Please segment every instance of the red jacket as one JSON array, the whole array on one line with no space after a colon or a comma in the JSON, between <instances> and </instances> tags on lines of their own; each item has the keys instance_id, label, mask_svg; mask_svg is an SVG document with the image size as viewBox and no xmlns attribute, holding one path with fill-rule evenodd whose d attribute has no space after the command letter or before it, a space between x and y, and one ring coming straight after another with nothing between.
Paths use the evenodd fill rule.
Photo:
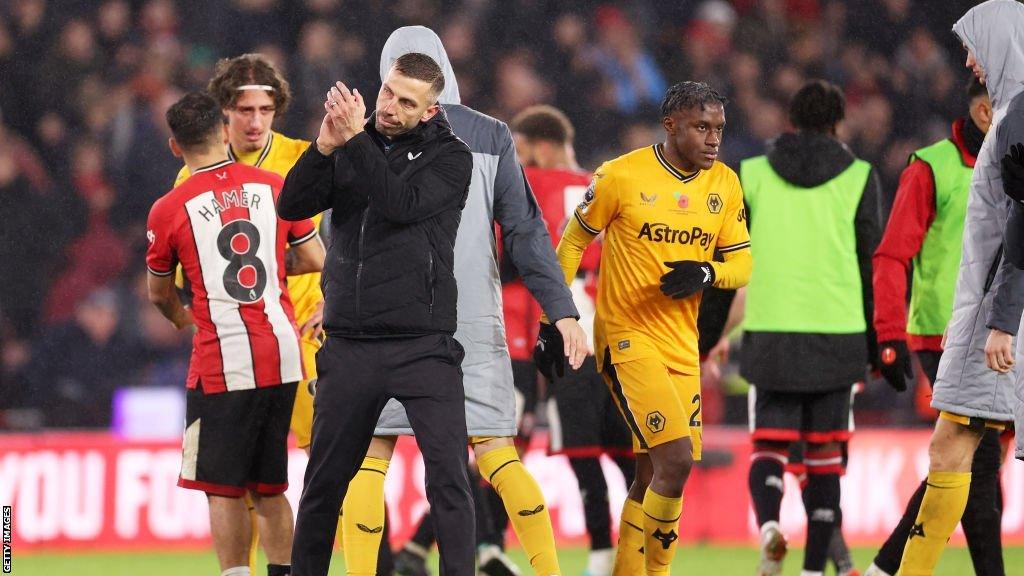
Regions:
<instances>
[{"instance_id":1,"label":"red jacket","mask_svg":"<svg viewBox=\"0 0 1024 576\"><path fill-rule=\"evenodd\" d=\"M941 351L941 334L927 335L906 334L907 318L907 280L911 261L919 252L925 237L936 215L935 188L934 176L928 164L916 158L902 172L891 213L882 240L873 256L873 284L875 304L874 324L879 342L906 339L911 350ZM958 119L952 126L952 140L959 150L966 165L973 167L977 159L967 149L962 132L965 119Z\"/></svg>"}]
</instances>

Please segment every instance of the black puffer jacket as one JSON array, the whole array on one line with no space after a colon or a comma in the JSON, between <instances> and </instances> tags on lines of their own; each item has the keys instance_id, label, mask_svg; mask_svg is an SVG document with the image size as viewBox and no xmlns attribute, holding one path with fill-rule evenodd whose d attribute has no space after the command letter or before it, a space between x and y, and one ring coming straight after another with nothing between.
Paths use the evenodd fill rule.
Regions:
<instances>
[{"instance_id":1,"label":"black puffer jacket","mask_svg":"<svg viewBox=\"0 0 1024 576\"><path fill-rule=\"evenodd\" d=\"M331 240L321 280L325 297L324 326L329 335L353 337L388 337L455 332L457 290L454 275L454 246L472 172L472 156L467 146L453 134L442 112L431 120L389 142L375 131L373 117L366 123L365 130L326 158L312 144L289 173L277 205L280 217L291 220L307 218L331 208Z\"/></svg>"}]
</instances>

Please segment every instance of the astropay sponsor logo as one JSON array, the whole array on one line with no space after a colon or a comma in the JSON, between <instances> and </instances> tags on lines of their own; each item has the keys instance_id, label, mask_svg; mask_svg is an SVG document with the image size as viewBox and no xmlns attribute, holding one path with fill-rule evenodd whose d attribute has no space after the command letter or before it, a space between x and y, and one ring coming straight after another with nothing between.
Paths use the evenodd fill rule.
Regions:
<instances>
[{"instance_id":1,"label":"astropay sponsor logo","mask_svg":"<svg viewBox=\"0 0 1024 576\"><path fill-rule=\"evenodd\" d=\"M716 235L697 226L687 229L675 229L664 223L644 223L639 232L637 238L654 242L669 243L677 243L683 245L699 244L702 248L709 248Z\"/></svg>"}]
</instances>

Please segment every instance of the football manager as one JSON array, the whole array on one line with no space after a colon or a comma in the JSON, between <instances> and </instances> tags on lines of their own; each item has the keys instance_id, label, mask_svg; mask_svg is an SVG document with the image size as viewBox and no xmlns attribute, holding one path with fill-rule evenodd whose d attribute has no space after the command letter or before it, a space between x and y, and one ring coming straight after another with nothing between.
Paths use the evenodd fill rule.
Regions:
<instances>
[{"instance_id":1,"label":"football manager","mask_svg":"<svg viewBox=\"0 0 1024 576\"><path fill-rule=\"evenodd\" d=\"M293 576L327 575L341 502L364 456L385 403L393 397L403 404L424 457L428 501L434 514L441 567L444 575L470 576L474 574L474 510L467 473L467 434L461 366L464 350L455 339L457 289L453 273L456 236L468 192L473 163L470 148L453 134L436 100L444 87L444 73L433 59L419 52L398 57L385 78L369 120L361 94L339 82L328 91L324 118L316 141L290 170L277 207L282 219L303 219L332 208L330 246L323 274L325 343L317 355L318 384L315 398L311 449L298 510L292 557Z\"/></svg>"}]
</instances>

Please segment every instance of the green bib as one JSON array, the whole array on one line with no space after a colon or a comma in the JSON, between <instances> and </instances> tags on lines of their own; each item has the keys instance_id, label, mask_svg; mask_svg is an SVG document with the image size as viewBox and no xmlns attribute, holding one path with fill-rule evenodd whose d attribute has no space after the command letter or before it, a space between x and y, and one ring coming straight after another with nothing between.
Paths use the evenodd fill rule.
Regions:
<instances>
[{"instance_id":1,"label":"green bib","mask_svg":"<svg viewBox=\"0 0 1024 576\"><path fill-rule=\"evenodd\" d=\"M919 335L937 335L942 334L951 316L956 281L961 257L963 229L973 168L964 164L959 150L953 142L947 139L917 151L911 156L911 160L919 159L928 164L932 171L935 184L935 218L927 232L918 255L914 259L912 287L907 333Z\"/></svg>"},{"instance_id":2,"label":"green bib","mask_svg":"<svg viewBox=\"0 0 1024 576\"><path fill-rule=\"evenodd\" d=\"M856 160L843 172L831 180L813 188L801 188L784 180L771 167L765 155L742 161L740 172L745 199L749 208L751 247L754 266L746 297L745 329L751 331L829 334L849 334L866 332L867 325L864 317L862 287L856 249L855 218L871 168L867 162Z\"/></svg>"}]
</instances>

